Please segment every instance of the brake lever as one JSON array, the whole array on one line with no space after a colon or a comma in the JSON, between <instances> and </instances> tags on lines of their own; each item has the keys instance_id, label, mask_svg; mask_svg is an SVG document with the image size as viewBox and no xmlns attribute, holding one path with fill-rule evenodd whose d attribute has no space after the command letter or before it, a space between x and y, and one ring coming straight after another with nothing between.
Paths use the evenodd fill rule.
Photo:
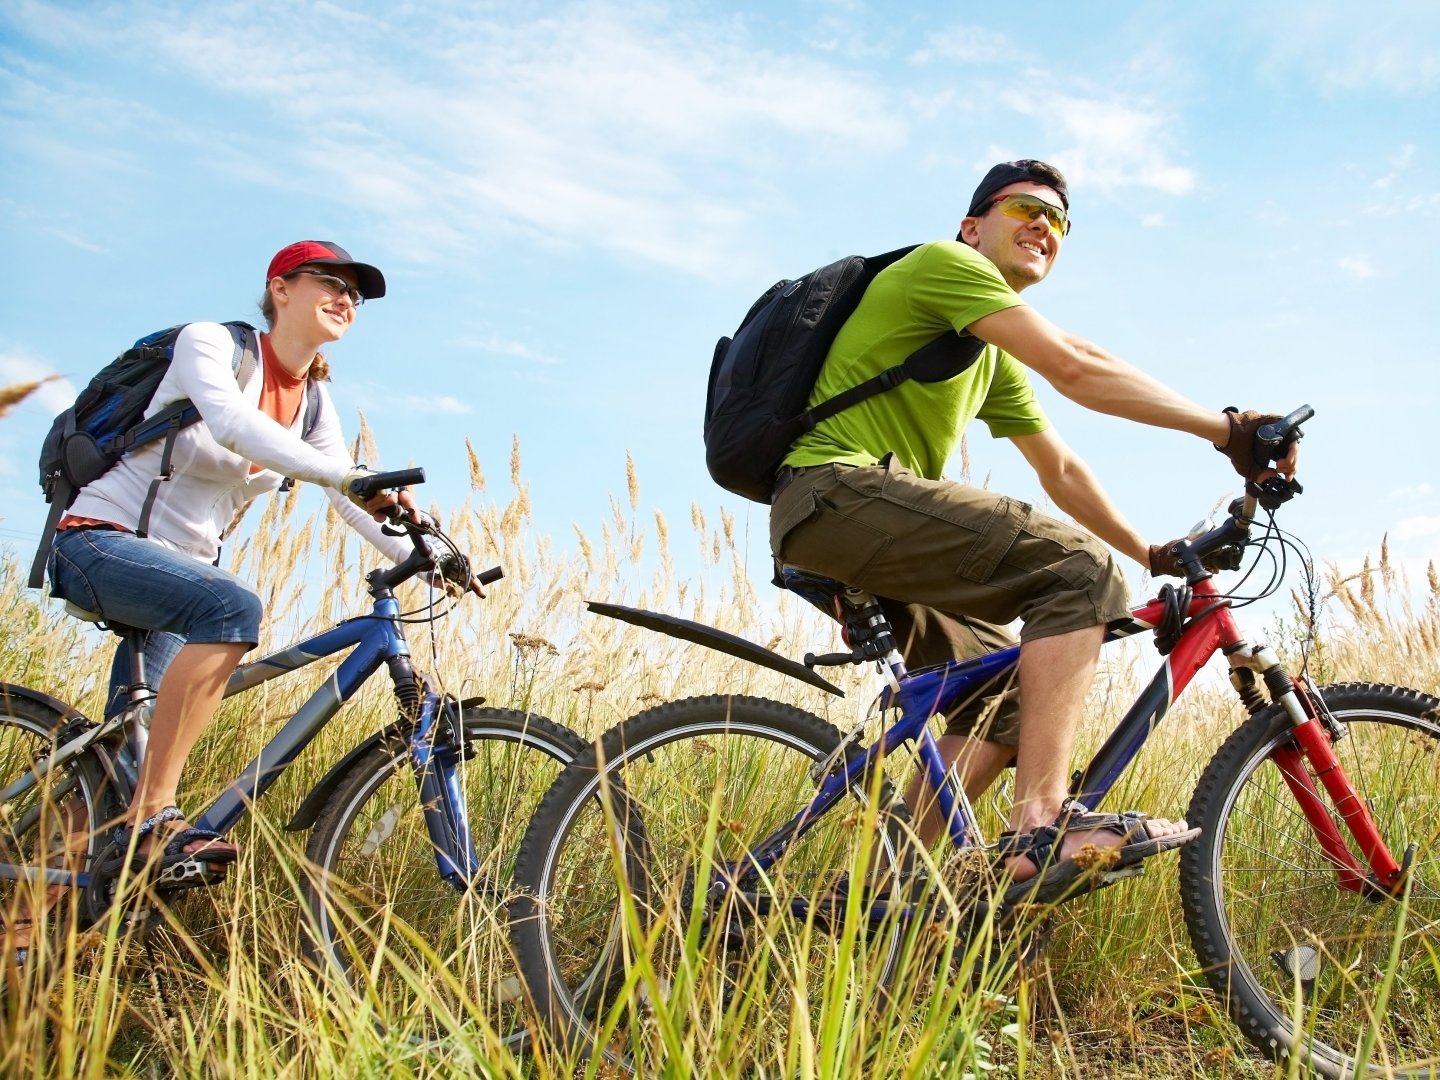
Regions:
<instances>
[{"instance_id":1,"label":"brake lever","mask_svg":"<svg viewBox=\"0 0 1440 1080\"><path fill-rule=\"evenodd\" d=\"M1297 481L1276 475L1259 484L1251 482L1246 485L1246 492L1255 497L1261 506L1268 510L1273 511L1303 492L1303 486Z\"/></svg>"}]
</instances>

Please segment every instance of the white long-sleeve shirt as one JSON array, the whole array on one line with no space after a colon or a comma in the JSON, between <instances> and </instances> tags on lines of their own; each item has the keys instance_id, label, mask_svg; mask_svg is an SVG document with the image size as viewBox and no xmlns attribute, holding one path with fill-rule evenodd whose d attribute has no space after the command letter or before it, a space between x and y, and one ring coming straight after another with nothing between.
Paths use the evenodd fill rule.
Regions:
<instances>
[{"instance_id":1,"label":"white long-sleeve shirt","mask_svg":"<svg viewBox=\"0 0 1440 1080\"><path fill-rule=\"evenodd\" d=\"M234 340L227 328L215 322L189 323L176 340L172 361L145 414L150 417L174 401L189 398L203 420L178 432L171 460L175 475L160 485L148 522L147 536L167 546L210 563L218 557L222 533L245 502L276 489L286 477L321 484L340 516L388 558L398 562L412 551L407 538L386 536L376 521L337 490L343 476L355 466L347 450L336 410L323 383L317 386L321 399L315 429L303 439L304 407L288 430L258 408L265 366L258 363L246 386L239 386L233 368ZM104 475L81 490L68 512L74 516L109 521L136 530L151 483L158 473L165 443L163 438L130 453ZM252 475L251 462L264 467Z\"/></svg>"}]
</instances>

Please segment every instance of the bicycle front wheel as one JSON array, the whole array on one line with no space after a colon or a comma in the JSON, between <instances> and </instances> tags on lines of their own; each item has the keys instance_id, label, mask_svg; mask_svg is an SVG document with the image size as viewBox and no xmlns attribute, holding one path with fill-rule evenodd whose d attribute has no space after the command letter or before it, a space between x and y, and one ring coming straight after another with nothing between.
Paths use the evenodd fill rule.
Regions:
<instances>
[{"instance_id":1,"label":"bicycle front wheel","mask_svg":"<svg viewBox=\"0 0 1440 1080\"><path fill-rule=\"evenodd\" d=\"M1322 688L1321 695L1345 733L1332 748L1395 858L1415 852L1405 898L1345 889L1336 865L1324 854L1274 758L1276 749L1294 747L1291 725L1280 707L1269 708L1243 724L1216 753L1199 781L1187 818L1205 832L1181 853L1182 902L1193 945L1211 983L1227 999L1230 1014L1248 1038L1277 1060L1296 1055L1326 1077L1365 1075L1433 1077L1440 1066L1440 699L1416 691L1373 684L1346 684ZM1363 868L1365 863L1339 816L1330 813Z\"/></svg>"},{"instance_id":2,"label":"bicycle front wheel","mask_svg":"<svg viewBox=\"0 0 1440 1080\"><path fill-rule=\"evenodd\" d=\"M341 975L351 989L370 1003L388 1030L427 1044L464 1029L474 1033L478 1020L496 1037L512 1043L523 1037L522 1001L506 939L504 902L519 836L546 788L586 743L573 731L537 715L506 709L466 707L462 714L463 741L456 747L437 737L434 767L450 771L467 815L477 871L467 884L442 878L410 752L403 737L379 744L355 763L337 785L336 794L317 820L305 853L310 863L303 884L308 914L306 946L317 963Z\"/></svg>"},{"instance_id":3,"label":"bicycle front wheel","mask_svg":"<svg viewBox=\"0 0 1440 1080\"><path fill-rule=\"evenodd\" d=\"M54 770L43 769L55 751L68 718L43 702L0 686L0 790L15 793L0 808L0 862L30 871L57 870L82 872L99 845L101 829L119 814L119 808L99 762L87 750ZM28 923L31 942L38 940L43 915L54 926L62 916L57 903L68 886L35 880L26 881L0 874L0 916L5 927ZM77 899L81 893L71 889L69 895ZM37 779L37 769L46 773Z\"/></svg>"},{"instance_id":4,"label":"bicycle front wheel","mask_svg":"<svg viewBox=\"0 0 1440 1080\"><path fill-rule=\"evenodd\" d=\"M796 840L769 851L776 861L760 869L747 861L757 848L804 812L818 791L811 767L838 753L840 732L815 716L770 700L715 695L662 705L631 717L576 759L546 796L521 844L512 917L516 956L531 997L561 1051L583 1057L600 1053L645 1076L670 1066L704 1068L688 1054L760 1074L791 1071L800 1043L812 1049L842 1029L863 1048L867 1000L882 994L896 969L906 924L894 914L871 921L871 904L898 895L908 872L906 813L883 780L852 790Z\"/></svg>"}]
</instances>

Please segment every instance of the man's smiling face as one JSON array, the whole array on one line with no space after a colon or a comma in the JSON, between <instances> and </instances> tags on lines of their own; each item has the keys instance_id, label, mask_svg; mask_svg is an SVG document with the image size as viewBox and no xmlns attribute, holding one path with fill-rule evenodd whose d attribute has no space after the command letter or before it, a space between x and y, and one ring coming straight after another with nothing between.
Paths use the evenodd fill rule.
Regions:
<instances>
[{"instance_id":1,"label":"man's smiling face","mask_svg":"<svg viewBox=\"0 0 1440 1080\"><path fill-rule=\"evenodd\" d=\"M1057 193L1046 185L1030 181L1022 181L1004 187L993 196L985 212L976 217L966 217L962 223L963 239L996 265L1007 282L1017 292L1044 279L1058 254L1062 239L1051 227L1046 215L1040 214L1033 220L1020 220L1000 212L993 204L1010 194L1023 194L1042 201L1063 211L1063 205Z\"/></svg>"}]
</instances>

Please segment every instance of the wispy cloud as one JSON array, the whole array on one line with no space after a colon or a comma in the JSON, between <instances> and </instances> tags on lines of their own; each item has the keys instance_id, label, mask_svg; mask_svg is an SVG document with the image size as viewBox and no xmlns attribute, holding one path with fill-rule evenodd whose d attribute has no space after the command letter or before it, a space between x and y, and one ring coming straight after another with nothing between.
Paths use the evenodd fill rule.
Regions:
<instances>
[{"instance_id":1,"label":"wispy cloud","mask_svg":"<svg viewBox=\"0 0 1440 1080\"><path fill-rule=\"evenodd\" d=\"M1002 33L972 26L955 26L938 31L932 35L926 45L912 54L910 59L913 64L926 64L937 61L956 61L970 63L980 63L997 60L1014 50L1013 43Z\"/></svg>"},{"instance_id":2,"label":"wispy cloud","mask_svg":"<svg viewBox=\"0 0 1440 1080\"><path fill-rule=\"evenodd\" d=\"M1363 256L1346 256L1336 260L1336 266L1350 276L1361 279L1373 278L1377 275L1377 271L1368 259Z\"/></svg>"},{"instance_id":3,"label":"wispy cloud","mask_svg":"<svg viewBox=\"0 0 1440 1080\"><path fill-rule=\"evenodd\" d=\"M523 342L505 339L493 335L486 337L469 337L457 339L454 343L456 347L475 350L520 359L532 364L544 366L554 366L562 361Z\"/></svg>"},{"instance_id":4,"label":"wispy cloud","mask_svg":"<svg viewBox=\"0 0 1440 1080\"><path fill-rule=\"evenodd\" d=\"M1423 515L1401 519L1390 531L1390 535L1399 541L1403 542L1440 536L1440 515Z\"/></svg>"},{"instance_id":5,"label":"wispy cloud","mask_svg":"<svg viewBox=\"0 0 1440 1080\"><path fill-rule=\"evenodd\" d=\"M1276 78L1292 78L1297 70L1322 89L1335 93L1378 92L1404 96L1429 92L1440 86L1440 7L1431 0L1398 0L1366 7L1361 15L1350 0L1279 0L1263 5L1246 5L1235 12L1238 24L1246 26L1265 51L1261 66Z\"/></svg>"},{"instance_id":6,"label":"wispy cloud","mask_svg":"<svg viewBox=\"0 0 1440 1080\"><path fill-rule=\"evenodd\" d=\"M449 395L408 395L401 400L404 409L418 413L422 416L432 414L464 415L474 412L474 408L468 403Z\"/></svg>"},{"instance_id":7,"label":"wispy cloud","mask_svg":"<svg viewBox=\"0 0 1440 1080\"><path fill-rule=\"evenodd\" d=\"M1416 485L1398 489L1390 493L1392 498L1408 501L1427 499L1435 493L1435 487L1430 482L1422 482Z\"/></svg>"},{"instance_id":8,"label":"wispy cloud","mask_svg":"<svg viewBox=\"0 0 1440 1080\"><path fill-rule=\"evenodd\" d=\"M681 21L660 8L573 4L555 12L479 10L465 3L402 7L375 18L323 3L323 19L311 5L195 7L193 18L169 5L141 2L75 16L20 0L26 31L77 48L142 48L173 77L269 115L276 129L273 142L217 154L221 169L266 162L277 183L309 183L366 209L410 259L439 260L515 238L562 246L594 246L640 260L705 274L718 272L737 256L746 208L774 200L771 176L786 161L833 152L880 154L904 144L906 122L877 82L849 65L763 48L734 21ZM191 129L171 117L159 130L175 141L224 148L225 133ZM98 85L66 93L101 95ZM334 34L332 20L344 21L344 34Z\"/></svg>"},{"instance_id":9,"label":"wispy cloud","mask_svg":"<svg viewBox=\"0 0 1440 1080\"><path fill-rule=\"evenodd\" d=\"M1027 97L1016 108L1043 121L1059 148L1054 154L1055 163L1078 183L1106 191L1140 186L1176 196L1190 194L1198 186L1195 171L1172 160L1174 118L1158 105L1138 103L1130 94L1110 96L1056 89Z\"/></svg>"},{"instance_id":10,"label":"wispy cloud","mask_svg":"<svg viewBox=\"0 0 1440 1080\"><path fill-rule=\"evenodd\" d=\"M1411 143L1405 145L1387 161L1390 170L1373 181L1373 186L1381 190L1390 188L1395 179L1411 168L1415 157L1416 145Z\"/></svg>"}]
</instances>

